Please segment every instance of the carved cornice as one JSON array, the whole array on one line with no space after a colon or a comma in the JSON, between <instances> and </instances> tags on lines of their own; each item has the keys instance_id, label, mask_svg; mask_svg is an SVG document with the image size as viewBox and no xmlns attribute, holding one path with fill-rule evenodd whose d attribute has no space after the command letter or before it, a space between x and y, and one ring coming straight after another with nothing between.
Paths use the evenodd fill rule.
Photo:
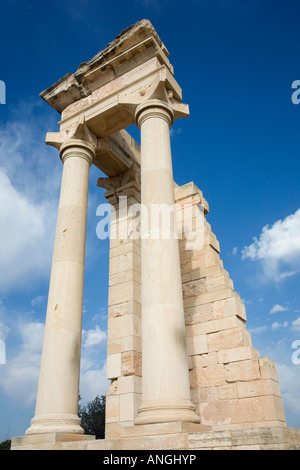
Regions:
<instances>
[{"instance_id":1,"label":"carved cornice","mask_svg":"<svg viewBox=\"0 0 300 470\"><path fill-rule=\"evenodd\" d=\"M67 74L49 88L43 91L40 95L48 104L60 113L71 104L86 97L90 96L93 91L109 82L114 78L121 76L124 72L129 71L155 56L161 64L166 65L169 70L173 73L173 68L168 59L169 53L149 20L142 20L123 31L110 43L106 47L90 60L81 64L75 73L71 73Z\"/></svg>"}]
</instances>

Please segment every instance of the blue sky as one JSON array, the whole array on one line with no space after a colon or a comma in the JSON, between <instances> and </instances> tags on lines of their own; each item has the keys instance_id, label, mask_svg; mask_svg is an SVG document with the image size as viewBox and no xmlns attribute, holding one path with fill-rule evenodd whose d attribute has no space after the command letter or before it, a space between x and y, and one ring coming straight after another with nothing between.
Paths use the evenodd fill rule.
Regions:
<instances>
[{"instance_id":1,"label":"blue sky","mask_svg":"<svg viewBox=\"0 0 300 470\"><path fill-rule=\"evenodd\" d=\"M56 150L43 144L46 132L58 130L59 115L39 98L39 93L92 57L125 28L143 18L150 19L169 51L176 78L183 90L183 101L190 105L190 118L174 122L172 136L174 177L178 184L194 181L210 204L208 220L220 243L223 262L246 306L248 327L254 347L277 363L287 421L290 427L300 427L300 366L295 346L300 339L300 190L299 186L300 106L292 102L292 82L300 80L299 55L299 20L300 6L298 0L158 0L100 1L92 0L36 1L8 0L1 5L0 52L0 79L6 83L6 104L0 104L0 338L6 348L6 364L0 364L0 442L10 436L23 434L33 418L37 383L62 166ZM90 180L84 305L81 385L80 390L84 401L106 392L105 368L107 312L108 242L99 240L96 235L96 207L104 201L103 190L95 187L100 171L92 167Z\"/></svg>"}]
</instances>

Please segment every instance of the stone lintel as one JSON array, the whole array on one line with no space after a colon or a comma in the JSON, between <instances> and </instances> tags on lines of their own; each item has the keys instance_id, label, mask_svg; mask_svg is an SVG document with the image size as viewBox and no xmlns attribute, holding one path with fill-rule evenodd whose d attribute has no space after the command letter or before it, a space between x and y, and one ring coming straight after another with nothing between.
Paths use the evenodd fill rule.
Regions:
<instances>
[{"instance_id":1,"label":"stone lintel","mask_svg":"<svg viewBox=\"0 0 300 470\"><path fill-rule=\"evenodd\" d=\"M73 127L81 116L84 115L85 120L91 132L98 137L106 137L130 126L135 123L135 110L140 103L145 102L150 99L157 98L166 101L172 108L174 112L174 118L185 117L189 115L188 106L181 103L182 95L182 90L167 67L165 65L161 65L156 61L150 60L140 67L136 67L130 74L126 73L122 76L95 90L90 96L81 98L67 107L62 114L62 118L60 122L60 129L64 131Z\"/></svg>"},{"instance_id":2,"label":"stone lintel","mask_svg":"<svg viewBox=\"0 0 300 470\"><path fill-rule=\"evenodd\" d=\"M173 74L173 68L168 59L169 53L157 34L154 28L149 20L141 20L121 33L104 49L98 53L90 60L81 64L75 73L67 74L50 87L42 92L40 95L48 104L60 113L68 106L76 101L88 96L96 89L100 87L123 74L125 71L129 71L141 64L152 57L157 57L160 63L166 65Z\"/></svg>"}]
</instances>

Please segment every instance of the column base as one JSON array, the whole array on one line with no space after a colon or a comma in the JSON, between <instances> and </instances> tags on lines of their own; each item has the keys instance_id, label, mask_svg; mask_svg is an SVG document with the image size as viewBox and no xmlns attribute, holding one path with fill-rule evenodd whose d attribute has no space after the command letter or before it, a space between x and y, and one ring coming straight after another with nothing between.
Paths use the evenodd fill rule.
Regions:
<instances>
[{"instance_id":1,"label":"column base","mask_svg":"<svg viewBox=\"0 0 300 470\"><path fill-rule=\"evenodd\" d=\"M26 430L25 434L28 435L60 433L80 435L84 434L84 430L80 425L80 419L77 415L71 414L55 414L50 413L48 414L43 414L35 416L31 421L31 426Z\"/></svg>"},{"instance_id":2,"label":"column base","mask_svg":"<svg viewBox=\"0 0 300 470\"><path fill-rule=\"evenodd\" d=\"M146 424L152 424L172 422L179 422L200 423L200 418L195 411L195 407L189 400L182 400L174 402L163 400L152 400L147 402L143 402L138 411L138 415L135 421L135 425Z\"/></svg>"}]
</instances>

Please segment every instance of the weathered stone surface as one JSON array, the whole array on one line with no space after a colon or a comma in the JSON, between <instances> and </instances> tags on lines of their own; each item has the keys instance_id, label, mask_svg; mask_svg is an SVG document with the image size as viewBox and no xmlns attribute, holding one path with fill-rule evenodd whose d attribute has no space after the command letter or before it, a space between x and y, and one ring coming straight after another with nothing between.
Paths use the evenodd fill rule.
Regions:
<instances>
[{"instance_id":1,"label":"weathered stone surface","mask_svg":"<svg viewBox=\"0 0 300 470\"><path fill-rule=\"evenodd\" d=\"M77 440L71 440L69 435L55 435L15 437L12 442L12 450L122 450L126 449L147 450L178 450L182 449L191 451L206 450L300 450L300 430L282 426L262 427L244 427L240 429L220 430L216 431L203 429L197 432L183 428L179 430L173 426L168 430L164 428L154 430L155 434L147 434L147 429L138 426L135 432L140 431L139 435L133 435L129 437L120 437L120 428L111 428L111 433L115 433L116 438L107 438L103 440L93 440L93 436L83 436ZM108 426L114 426L113 422ZM173 425L178 423L166 423Z\"/></svg>"},{"instance_id":2,"label":"weathered stone surface","mask_svg":"<svg viewBox=\"0 0 300 470\"><path fill-rule=\"evenodd\" d=\"M257 360L245 360L231 363L225 365L225 373L227 382L233 382L246 381L261 379L259 365Z\"/></svg>"},{"instance_id":3,"label":"weathered stone surface","mask_svg":"<svg viewBox=\"0 0 300 470\"><path fill-rule=\"evenodd\" d=\"M142 376L142 370L141 353L134 351L130 351L122 353L122 360L121 367L122 375L124 376L133 375Z\"/></svg>"}]
</instances>

